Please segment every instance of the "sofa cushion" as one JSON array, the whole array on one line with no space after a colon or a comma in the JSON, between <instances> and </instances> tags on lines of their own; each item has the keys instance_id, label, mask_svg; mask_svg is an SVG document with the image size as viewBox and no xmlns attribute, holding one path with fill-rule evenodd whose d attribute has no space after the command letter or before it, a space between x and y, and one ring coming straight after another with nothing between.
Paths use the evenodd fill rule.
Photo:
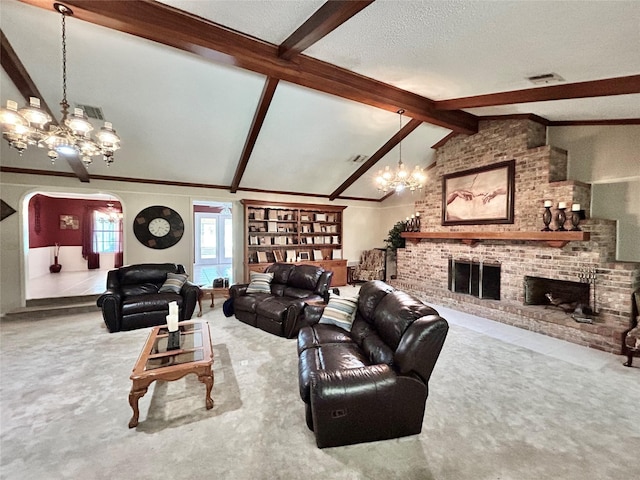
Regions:
<instances>
[{"instance_id":1,"label":"sofa cushion","mask_svg":"<svg viewBox=\"0 0 640 480\"><path fill-rule=\"evenodd\" d=\"M286 286L283 291L283 296L292 298L301 299L310 297L314 293L309 290Z\"/></svg>"},{"instance_id":2,"label":"sofa cushion","mask_svg":"<svg viewBox=\"0 0 640 480\"><path fill-rule=\"evenodd\" d=\"M247 288L246 293L271 293L271 288L270 286L274 276L273 273L266 273L250 272L250 283Z\"/></svg>"},{"instance_id":3,"label":"sofa cushion","mask_svg":"<svg viewBox=\"0 0 640 480\"><path fill-rule=\"evenodd\" d=\"M250 312L255 314L257 304L270 297L270 294L262 293L256 293L258 294L244 295L234 298L234 308L235 312Z\"/></svg>"},{"instance_id":4,"label":"sofa cushion","mask_svg":"<svg viewBox=\"0 0 640 480\"><path fill-rule=\"evenodd\" d=\"M359 292L359 299L358 310L365 321L373 322L374 313L381 300L389 293L394 291L394 288L381 281L373 281L363 284Z\"/></svg>"},{"instance_id":5,"label":"sofa cushion","mask_svg":"<svg viewBox=\"0 0 640 480\"><path fill-rule=\"evenodd\" d=\"M358 297L342 297L337 295L331 294L329 301L325 308L321 317L318 323L325 324L333 324L349 332L351 329L358 303Z\"/></svg>"},{"instance_id":6,"label":"sofa cushion","mask_svg":"<svg viewBox=\"0 0 640 480\"><path fill-rule=\"evenodd\" d=\"M268 297L256 305L256 313L261 316L278 321L282 321L288 308L293 305L297 305L299 309L302 309L304 305L301 301L294 300L286 297Z\"/></svg>"},{"instance_id":7,"label":"sofa cushion","mask_svg":"<svg viewBox=\"0 0 640 480\"><path fill-rule=\"evenodd\" d=\"M386 295L380 302L374 313L374 326L381 339L394 351L395 351L406 329L417 319L424 316L438 314L435 310L405 292L399 291L395 291Z\"/></svg>"},{"instance_id":8,"label":"sofa cushion","mask_svg":"<svg viewBox=\"0 0 640 480\"><path fill-rule=\"evenodd\" d=\"M355 343L348 332L334 325L322 324L317 324L312 326L307 326L300 329L298 336L298 354L307 349L331 343Z\"/></svg>"},{"instance_id":9,"label":"sofa cushion","mask_svg":"<svg viewBox=\"0 0 640 480\"><path fill-rule=\"evenodd\" d=\"M167 273L167 277L165 281L159 290L159 293L180 293L182 287L187 280L188 276L185 274L181 274Z\"/></svg>"},{"instance_id":10,"label":"sofa cushion","mask_svg":"<svg viewBox=\"0 0 640 480\"><path fill-rule=\"evenodd\" d=\"M287 284L290 287L303 290L308 290L312 292L315 290L318 281L324 270L313 265L297 265L290 275ZM285 295L287 295L286 290L285 291Z\"/></svg>"},{"instance_id":11,"label":"sofa cushion","mask_svg":"<svg viewBox=\"0 0 640 480\"><path fill-rule=\"evenodd\" d=\"M151 283L146 283L142 284L138 284L122 286L121 291L124 297L134 296L147 294L158 293L158 285Z\"/></svg>"},{"instance_id":12,"label":"sofa cushion","mask_svg":"<svg viewBox=\"0 0 640 480\"><path fill-rule=\"evenodd\" d=\"M274 275L273 279L273 283L280 284L287 284L289 277L291 273L296 266L292 264L282 263L275 263L266 269L266 272L273 273Z\"/></svg>"},{"instance_id":13,"label":"sofa cushion","mask_svg":"<svg viewBox=\"0 0 640 480\"><path fill-rule=\"evenodd\" d=\"M164 264L138 264L119 268L117 272L120 286L127 285L131 285L147 283L153 283L158 285L162 285L166 279L167 273L184 273L178 271L176 264L168 263Z\"/></svg>"},{"instance_id":14,"label":"sofa cushion","mask_svg":"<svg viewBox=\"0 0 640 480\"><path fill-rule=\"evenodd\" d=\"M177 303L181 308L183 302L183 298L181 295L172 293L156 293L154 294L145 294L127 297L122 304L122 315L125 316L133 314L144 313L155 311L166 311L167 316L169 312L168 304L173 301Z\"/></svg>"}]
</instances>

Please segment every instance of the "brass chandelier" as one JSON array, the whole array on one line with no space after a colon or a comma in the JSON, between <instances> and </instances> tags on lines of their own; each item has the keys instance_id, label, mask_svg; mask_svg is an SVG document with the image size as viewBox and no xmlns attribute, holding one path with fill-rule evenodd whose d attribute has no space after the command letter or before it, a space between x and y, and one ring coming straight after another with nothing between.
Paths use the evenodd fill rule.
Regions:
<instances>
[{"instance_id":1,"label":"brass chandelier","mask_svg":"<svg viewBox=\"0 0 640 480\"><path fill-rule=\"evenodd\" d=\"M426 180L423 170L417 165L411 172L406 169L402 159L401 140L398 145L399 147L399 158L397 170L393 173L388 165L384 170L379 170L375 179L378 189L385 193L391 190L399 193L407 189L412 192L422 189ZM401 108L398 112L400 120L400 131L402 128L402 114L406 111Z\"/></svg>"},{"instance_id":2,"label":"brass chandelier","mask_svg":"<svg viewBox=\"0 0 640 480\"><path fill-rule=\"evenodd\" d=\"M18 151L20 155L30 146L46 148L52 163L61 155L79 155L86 167L92 163L92 157L102 155L108 166L114 161L114 152L120 148L120 140L110 122L105 122L103 127L95 134L95 139L89 134L94 129L82 108L74 108L73 113L69 113L69 105L67 101L66 48L66 17L73 15L73 10L62 4L54 2L54 7L62 16L62 53L63 95L61 103L62 120L58 125L47 112L40 107L40 99L31 96L29 105L18 110L17 102L8 99L6 108L0 108L0 122L3 137L7 140L10 146Z\"/></svg>"}]
</instances>

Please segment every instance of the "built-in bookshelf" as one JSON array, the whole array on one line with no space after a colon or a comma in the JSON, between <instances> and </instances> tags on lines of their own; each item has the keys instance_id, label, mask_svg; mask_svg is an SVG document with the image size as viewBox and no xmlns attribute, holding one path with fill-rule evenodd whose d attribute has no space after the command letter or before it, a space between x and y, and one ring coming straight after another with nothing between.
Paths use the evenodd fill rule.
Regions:
<instances>
[{"instance_id":1,"label":"built-in bookshelf","mask_svg":"<svg viewBox=\"0 0 640 480\"><path fill-rule=\"evenodd\" d=\"M262 271L275 262L286 262L314 264L334 272L332 286L346 285L347 278L346 260L343 256L343 210L347 207L329 205L278 203L250 200L242 200L245 214L245 281L249 280L249 271Z\"/></svg>"}]
</instances>

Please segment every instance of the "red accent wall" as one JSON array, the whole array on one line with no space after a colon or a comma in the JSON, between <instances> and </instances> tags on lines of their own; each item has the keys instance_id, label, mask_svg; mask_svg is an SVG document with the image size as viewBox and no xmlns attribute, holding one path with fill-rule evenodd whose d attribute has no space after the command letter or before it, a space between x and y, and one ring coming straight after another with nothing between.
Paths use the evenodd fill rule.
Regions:
<instances>
[{"instance_id":1,"label":"red accent wall","mask_svg":"<svg viewBox=\"0 0 640 480\"><path fill-rule=\"evenodd\" d=\"M82 224L85 210L85 206L102 207L106 208L112 203L115 212L122 212L121 202L49 197L45 195L37 194L32 197L29 203L28 210L29 236L29 248L52 246L58 243L62 246L82 246ZM79 223L79 229L60 229L60 215L73 215L78 217ZM40 224L39 232L36 227L37 217L37 210L39 210Z\"/></svg>"}]
</instances>

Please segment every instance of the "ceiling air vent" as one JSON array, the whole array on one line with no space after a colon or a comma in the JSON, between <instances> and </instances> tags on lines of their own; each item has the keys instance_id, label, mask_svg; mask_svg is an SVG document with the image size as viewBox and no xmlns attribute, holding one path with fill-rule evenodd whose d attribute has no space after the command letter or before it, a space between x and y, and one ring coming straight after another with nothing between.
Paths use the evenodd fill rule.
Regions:
<instances>
[{"instance_id":1,"label":"ceiling air vent","mask_svg":"<svg viewBox=\"0 0 640 480\"><path fill-rule=\"evenodd\" d=\"M82 105L78 104L75 108L82 108L86 115L90 118L96 119L99 120L104 120L104 116L101 107L98 107L86 105Z\"/></svg>"},{"instance_id":2,"label":"ceiling air vent","mask_svg":"<svg viewBox=\"0 0 640 480\"><path fill-rule=\"evenodd\" d=\"M369 157L365 155L352 155L347 161L350 163L361 163L368 159Z\"/></svg>"},{"instance_id":3,"label":"ceiling air vent","mask_svg":"<svg viewBox=\"0 0 640 480\"><path fill-rule=\"evenodd\" d=\"M566 80L556 73L548 73L546 74L538 75L527 77L527 80L536 85L544 85L563 82Z\"/></svg>"}]
</instances>

